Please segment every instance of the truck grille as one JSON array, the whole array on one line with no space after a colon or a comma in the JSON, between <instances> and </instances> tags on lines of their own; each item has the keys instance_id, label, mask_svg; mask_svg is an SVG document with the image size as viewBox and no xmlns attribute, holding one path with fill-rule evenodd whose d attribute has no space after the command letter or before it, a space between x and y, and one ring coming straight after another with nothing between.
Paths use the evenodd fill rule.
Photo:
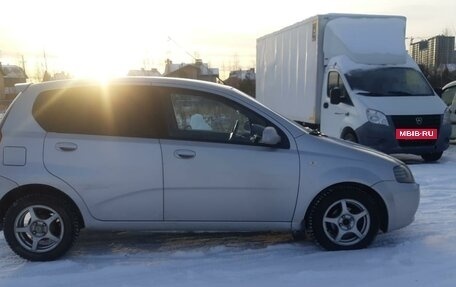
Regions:
<instances>
[{"instance_id":1,"label":"truck grille","mask_svg":"<svg viewBox=\"0 0 456 287\"><path fill-rule=\"evenodd\" d=\"M435 128L439 132L441 121L441 115L413 115L409 116L391 116L391 118L395 128L413 129L414 128L418 129L425 128ZM410 146L431 146L435 144L437 140L397 140L399 146L409 147Z\"/></svg>"}]
</instances>

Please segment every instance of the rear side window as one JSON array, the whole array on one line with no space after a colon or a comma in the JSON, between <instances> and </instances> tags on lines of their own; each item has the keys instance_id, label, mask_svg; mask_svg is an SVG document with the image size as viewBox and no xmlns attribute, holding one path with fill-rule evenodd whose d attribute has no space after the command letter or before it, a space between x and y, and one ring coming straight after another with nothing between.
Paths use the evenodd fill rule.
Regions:
<instances>
[{"instance_id":1,"label":"rear side window","mask_svg":"<svg viewBox=\"0 0 456 287\"><path fill-rule=\"evenodd\" d=\"M71 88L60 90L52 90L41 93L37 98L33 107L33 116L42 128L49 132L72 134L79 134L149 138L158 138L163 132L159 107L160 101L158 93L153 88L145 86L119 86L113 85L108 88L104 88L96 86Z\"/></svg>"}]
</instances>

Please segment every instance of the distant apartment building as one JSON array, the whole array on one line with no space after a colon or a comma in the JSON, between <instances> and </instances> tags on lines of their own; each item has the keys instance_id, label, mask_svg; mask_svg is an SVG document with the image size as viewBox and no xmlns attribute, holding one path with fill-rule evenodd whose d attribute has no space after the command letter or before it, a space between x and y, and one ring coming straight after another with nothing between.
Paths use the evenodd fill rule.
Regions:
<instances>
[{"instance_id":1,"label":"distant apartment building","mask_svg":"<svg viewBox=\"0 0 456 287\"><path fill-rule=\"evenodd\" d=\"M455 36L450 36L439 35L429 39L410 44L410 53L412 57L417 63L417 64L422 65L428 69L436 69L443 65L449 64L455 62Z\"/></svg>"},{"instance_id":2,"label":"distant apartment building","mask_svg":"<svg viewBox=\"0 0 456 287\"><path fill-rule=\"evenodd\" d=\"M166 61L165 70L162 76L169 77L173 77L195 79L202 80L212 82L216 82L219 77L219 69L215 68L209 68L208 64L203 62L201 59L196 59L194 63L187 64L187 63L178 64L174 64L171 60L167 59Z\"/></svg>"}]
</instances>

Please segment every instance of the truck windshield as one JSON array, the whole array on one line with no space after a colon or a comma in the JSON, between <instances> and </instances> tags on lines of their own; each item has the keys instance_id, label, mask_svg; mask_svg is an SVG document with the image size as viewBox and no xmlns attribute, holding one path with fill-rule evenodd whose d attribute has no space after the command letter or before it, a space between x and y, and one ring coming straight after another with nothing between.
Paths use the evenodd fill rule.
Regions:
<instances>
[{"instance_id":1,"label":"truck windshield","mask_svg":"<svg viewBox=\"0 0 456 287\"><path fill-rule=\"evenodd\" d=\"M434 95L433 91L429 85L425 80L422 74L411 68L377 68L379 69L357 70L353 70L346 74L346 77L351 89L359 94L369 96L376 96L380 97L385 96L430 96Z\"/></svg>"}]
</instances>

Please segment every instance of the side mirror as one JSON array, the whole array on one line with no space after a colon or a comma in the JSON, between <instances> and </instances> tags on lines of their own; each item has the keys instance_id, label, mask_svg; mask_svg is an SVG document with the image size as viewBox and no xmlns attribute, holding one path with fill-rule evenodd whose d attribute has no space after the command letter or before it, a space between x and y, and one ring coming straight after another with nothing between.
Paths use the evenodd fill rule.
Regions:
<instances>
[{"instance_id":1,"label":"side mirror","mask_svg":"<svg viewBox=\"0 0 456 287\"><path fill-rule=\"evenodd\" d=\"M330 103L336 105L338 105L342 100L341 95L342 93L340 88L338 87L333 87L335 88L331 88L330 93Z\"/></svg>"},{"instance_id":2,"label":"side mirror","mask_svg":"<svg viewBox=\"0 0 456 287\"><path fill-rule=\"evenodd\" d=\"M280 135L279 135L274 127L268 126L269 127L265 127L262 134L262 137L259 143L264 144L271 145L275 145L279 143L280 143L281 139Z\"/></svg>"}]
</instances>

